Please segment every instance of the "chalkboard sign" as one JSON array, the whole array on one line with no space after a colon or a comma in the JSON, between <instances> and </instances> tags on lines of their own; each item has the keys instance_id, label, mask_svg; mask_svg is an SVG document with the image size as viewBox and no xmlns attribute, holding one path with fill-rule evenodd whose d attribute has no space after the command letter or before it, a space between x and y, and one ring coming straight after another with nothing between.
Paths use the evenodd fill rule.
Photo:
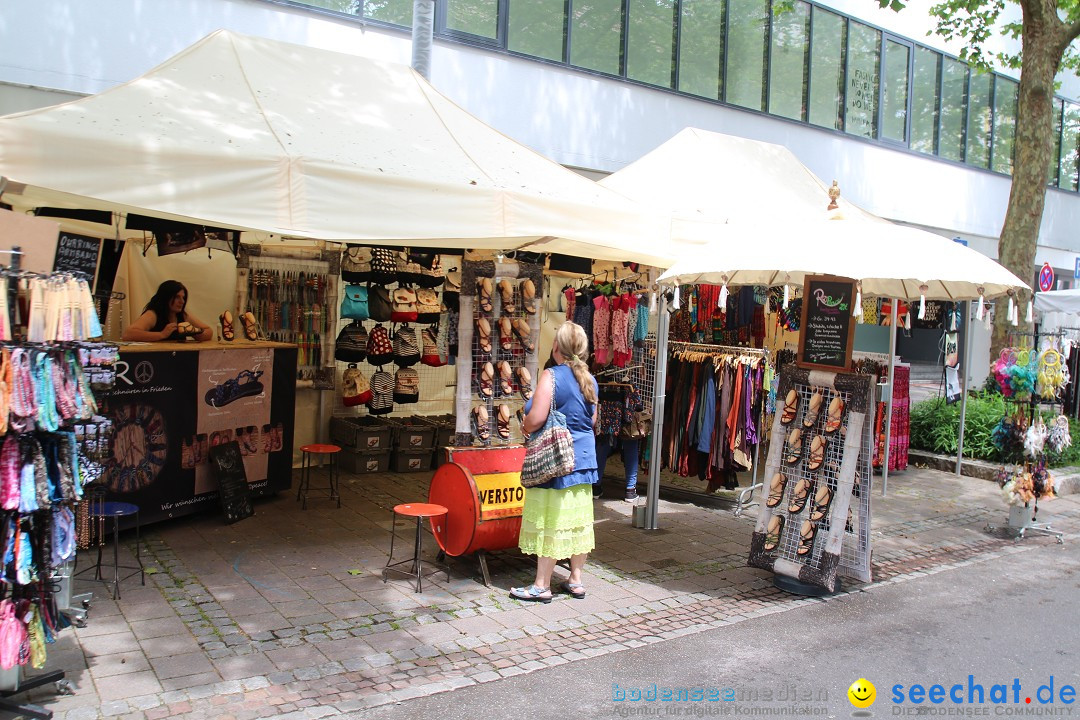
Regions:
<instances>
[{"instance_id":1,"label":"chalkboard sign","mask_svg":"<svg viewBox=\"0 0 1080 720\"><path fill-rule=\"evenodd\" d=\"M239 444L236 440L209 448L212 470L218 482L220 498L226 522L230 524L251 516L254 512L249 493L249 488Z\"/></svg>"},{"instance_id":2,"label":"chalkboard sign","mask_svg":"<svg viewBox=\"0 0 1080 720\"><path fill-rule=\"evenodd\" d=\"M97 238L64 232L60 232L58 241L53 269L57 271L82 273L92 285L97 269L101 240Z\"/></svg>"},{"instance_id":3,"label":"chalkboard sign","mask_svg":"<svg viewBox=\"0 0 1080 720\"><path fill-rule=\"evenodd\" d=\"M804 291L799 348L799 366L836 371L850 370L855 325L852 310L855 294L856 281L848 278L829 276L805 276L804 281Z\"/></svg>"}]
</instances>

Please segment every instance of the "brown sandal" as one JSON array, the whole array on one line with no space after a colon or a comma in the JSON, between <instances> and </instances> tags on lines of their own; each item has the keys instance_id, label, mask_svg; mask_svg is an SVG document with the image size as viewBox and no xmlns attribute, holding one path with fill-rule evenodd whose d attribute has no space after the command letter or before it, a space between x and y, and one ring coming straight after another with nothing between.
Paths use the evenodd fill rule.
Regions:
<instances>
[{"instance_id":1,"label":"brown sandal","mask_svg":"<svg viewBox=\"0 0 1080 720\"><path fill-rule=\"evenodd\" d=\"M486 443L490 438L490 422L486 407L481 405L474 408L471 414L472 429L475 437L481 441Z\"/></svg>"},{"instance_id":2,"label":"brown sandal","mask_svg":"<svg viewBox=\"0 0 1080 720\"><path fill-rule=\"evenodd\" d=\"M511 367L507 361L503 360L497 363L496 368L498 372L500 380L499 387L499 394L504 397L508 397L513 394L512 377ZM508 416L507 422L510 420Z\"/></svg>"},{"instance_id":3,"label":"brown sandal","mask_svg":"<svg viewBox=\"0 0 1080 720\"><path fill-rule=\"evenodd\" d=\"M775 515L770 519L765 538L763 549L767 552L774 550L779 546L783 531L785 522L785 518L780 515Z\"/></svg>"},{"instance_id":4,"label":"brown sandal","mask_svg":"<svg viewBox=\"0 0 1080 720\"><path fill-rule=\"evenodd\" d=\"M511 414L509 406L505 404L499 404L496 421L497 432L500 438L505 440L510 438L510 424Z\"/></svg>"},{"instance_id":5,"label":"brown sandal","mask_svg":"<svg viewBox=\"0 0 1080 720\"><path fill-rule=\"evenodd\" d=\"M501 312L505 315L511 315L515 314L516 310L514 303L514 288L510 281L504 278L498 284L498 290L500 294L501 304Z\"/></svg>"},{"instance_id":6,"label":"brown sandal","mask_svg":"<svg viewBox=\"0 0 1080 720\"><path fill-rule=\"evenodd\" d=\"M781 424L786 425L790 424L797 416L799 400L799 395L796 389L792 389L787 393L783 413L781 417Z\"/></svg>"},{"instance_id":7,"label":"brown sandal","mask_svg":"<svg viewBox=\"0 0 1080 720\"><path fill-rule=\"evenodd\" d=\"M479 393L482 397L491 398L493 394L494 368L490 362L486 362L483 367L479 379Z\"/></svg>"},{"instance_id":8,"label":"brown sandal","mask_svg":"<svg viewBox=\"0 0 1080 720\"><path fill-rule=\"evenodd\" d=\"M827 515L833 496L833 491L822 481L816 491L812 509L809 518L812 522L819 522Z\"/></svg>"},{"instance_id":9,"label":"brown sandal","mask_svg":"<svg viewBox=\"0 0 1080 720\"><path fill-rule=\"evenodd\" d=\"M816 536L817 526L808 520L802 523L800 530L800 539L795 553L799 556L804 556L812 552L814 541Z\"/></svg>"},{"instance_id":10,"label":"brown sandal","mask_svg":"<svg viewBox=\"0 0 1080 720\"><path fill-rule=\"evenodd\" d=\"M828 439L821 435L816 435L813 439L810 445L807 467L808 470L815 471L820 468L824 460L826 450L828 446Z\"/></svg>"},{"instance_id":11,"label":"brown sandal","mask_svg":"<svg viewBox=\"0 0 1080 720\"><path fill-rule=\"evenodd\" d=\"M518 384L519 393L523 400L527 401L531 399L533 390L531 376L528 369L524 366L520 366L516 369L515 373Z\"/></svg>"},{"instance_id":12,"label":"brown sandal","mask_svg":"<svg viewBox=\"0 0 1080 720\"><path fill-rule=\"evenodd\" d=\"M512 340L513 336L511 319L507 317L501 317L498 322L499 332L499 345L502 350L508 352L512 351Z\"/></svg>"},{"instance_id":13,"label":"brown sandal","mask_svg":"<svg viewBox=\"0 0 1080 720\"><path fill-rule=\"evenodd\" d=\"M248 340L253 341L258 340L257 322L251 311L246 311L240 318L242 324L244 328L245 334Z\"/></svg>"},{"instance_id":14,"label":"brown sandal","mask_svg":"<svg viewBox=\"0 0 1080 720\"><path fill-rule=\"evenodd\" d=\"M230 311L226 310L218 317L221 325L221 336L223 340L232 342L235 338L235 334L232 315Z\"/></svg>"},{"instance_id":15,"label":"brown sandal","mask_svg":"<svg viewBox=\"0 0 1080 720\"><path fill-rule=\"evenodd\" d=\"M486 317L481 317L476 320L476 326L478 337L478 346L481 352L485 354L490 354L492 350L491 339L491 326L489 321Z\"/></svg>"},{"instance_id":16,"label":"brown sandal","mask_svg":"<svg viewBox=\"0 0 1080 720\"><path fill-rule=\"evenodd\" d=\"M491 313L493 309L492 298L492 279L484 277L477 280L478 300L480 310L485 313Z\"/></svg>"},{"instance_id":17,"label":"brown sandal","mask_svg":"<svg viewBox=\"0 0 1080 720\"><path fill-rule=\"evenodd\" d=\"M829 434L835 433L841 427L842 423L845 406L844 400L839 397L834 397L831 401L827 412L826 423L824 433Z\"/></svg>"},{"instance_id":18,"label":"brown sandal","mask_svg":"<svg viewBox=\"0 0 1080 720\"><path fill-rule=\"evenodd\" d=\"M532 279L526 279L520 283L523 310L529 314L535 314L537 310L536 301L536 289Z\"/></svg>"},{"instance_id":19,"label":"brown sandal","mask_svg":"<svg viewBox=\"0 0 1080 720\"><path fill-rule=\"evenodd\" d=\"M778 472L773 475L770 485L770 490L766 505L768 507L774 507L779 504L782 500L786 487L787 477L782 473Z\"/></svg>"},{"instance_id":20,"label":"brown sandal","mask_svg":"<svg viewBox=\"0 0 1080 720\"><path fill-rule=\"evenodd\" d=\"M528 353L532 353L536 347L531 340L532 330L527 320L520 318L516 318L512 323L512 327L513 333L524 350Z\"/></svg>"}]
</instances>

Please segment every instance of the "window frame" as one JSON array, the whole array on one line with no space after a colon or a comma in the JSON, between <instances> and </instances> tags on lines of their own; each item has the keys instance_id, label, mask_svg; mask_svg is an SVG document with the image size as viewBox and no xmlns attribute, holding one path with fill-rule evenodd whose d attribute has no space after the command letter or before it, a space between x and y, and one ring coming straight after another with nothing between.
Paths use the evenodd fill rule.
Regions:
<instances>
[{"instance_id":1,"label":"window frame","mask_svg":"<svg viewBox=\"0 0 1080 720\"><path fill-rule=\"evenodd\" d=\"M912 91L914 73L914 58L915 46L914 41L909 40L881 31L881 40L879 53L880 61L878 102L877 115L877 136L873 139L892 146L899 146L910 149L911 131ZM886 50L890 41L907 49L907 87L904 108L905 114L903 140L885 137L884 133L886 69Z\"/></svg>"}]
</instances>

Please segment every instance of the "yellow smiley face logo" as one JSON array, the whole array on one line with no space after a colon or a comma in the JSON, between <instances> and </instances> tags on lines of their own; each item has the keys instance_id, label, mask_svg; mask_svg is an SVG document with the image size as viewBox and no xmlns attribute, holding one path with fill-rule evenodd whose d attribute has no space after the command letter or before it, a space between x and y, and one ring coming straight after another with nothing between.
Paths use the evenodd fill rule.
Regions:
<instances>
[{"instance_id":1,"label":"yellow smiley face logo","mask_svg":"<svg viewBox=\"0 0 1080 720\"><path fill-rule=\"evenodd\" d=\"M853 706L857 708L867 708L873 704L876 698L876 690L875 686L864 678L860 678L851 685L848 690L848 697Z\"/></svg>"}]
</instances>

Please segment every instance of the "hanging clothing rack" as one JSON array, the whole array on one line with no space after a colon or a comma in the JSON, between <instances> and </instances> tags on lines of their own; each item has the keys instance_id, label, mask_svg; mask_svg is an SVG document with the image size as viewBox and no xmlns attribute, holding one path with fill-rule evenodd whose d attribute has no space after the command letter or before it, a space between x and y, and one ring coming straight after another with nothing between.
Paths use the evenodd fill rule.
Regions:
<instances>
[{"instance_id":1,"label":"hanging clothing rack","mask_svg":"<svg viewBox=\"0 0 1080 720\"><path fill-rule=\"evenodd\" d=\"M669 341L668 345L672 353L683 352L696 352L721 355L758 355L768 360L770 351L764 348L756 348L740 346L730 346L702 343L695 343L679 341Z\"/></svg>"}]
</instances>

